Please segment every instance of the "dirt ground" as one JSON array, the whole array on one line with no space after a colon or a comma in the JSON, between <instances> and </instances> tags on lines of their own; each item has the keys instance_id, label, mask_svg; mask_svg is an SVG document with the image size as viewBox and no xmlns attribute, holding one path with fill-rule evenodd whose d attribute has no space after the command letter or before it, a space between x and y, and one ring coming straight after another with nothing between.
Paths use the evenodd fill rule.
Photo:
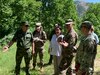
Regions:
<instances>
[{"instance_id":1,"label":"dirt ground","mask_svg":"<svg viewBox=\"0 0 100 75\"><path fill-rule=\"evenodd\" d=\"M95 70L94 75L100 75L100 58L98 58L95 60L94 70L94 72Z\"/></svg>"}]
</instances>

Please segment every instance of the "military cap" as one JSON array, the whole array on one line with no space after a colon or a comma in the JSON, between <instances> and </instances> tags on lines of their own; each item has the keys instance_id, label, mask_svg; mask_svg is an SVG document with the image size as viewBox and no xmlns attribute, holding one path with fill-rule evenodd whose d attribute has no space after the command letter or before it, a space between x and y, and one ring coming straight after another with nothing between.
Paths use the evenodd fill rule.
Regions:
<instances>
[{"instance_id":1,"label":"military cap","mask_svg":"<svg viewBox=\"0 0 100 75\"><path fill-rule=\"evenodd\" d=\"M24 21L20 23L22 24L20 25L24 25L29 26L29 25L28 21Z\"/></svg>"},{"instance_id":2,"label":"military cap","mask_svg":"<svg viewBox=\"0 0 100 75\"><path fill-rule=\"evenodd\" d=\"M73 20L72 19L68 19L65 24L66 25L68 25L73 24Z\"/></svg>"},{"instance_id":3,"label":"military cap","mask_svg":"<svg viewBox=\"0 0 100 75\"><path fill-rule=\"evenodd\" d=\"M37 22L36 25L36 27L41 27L41 22Z\"/></svg>"},{"instance_id":4,"label":"military cap","mask_svg":"<svg viewBox=\"0 0 100 75\"><path fill-rule=\"evenodd\" d=\"M89 21L84 21L83 23L82 21L81 28L83 27L87 27L85 28L91 29L92 27L92 23Z\"/></svg>"}]
</instances>

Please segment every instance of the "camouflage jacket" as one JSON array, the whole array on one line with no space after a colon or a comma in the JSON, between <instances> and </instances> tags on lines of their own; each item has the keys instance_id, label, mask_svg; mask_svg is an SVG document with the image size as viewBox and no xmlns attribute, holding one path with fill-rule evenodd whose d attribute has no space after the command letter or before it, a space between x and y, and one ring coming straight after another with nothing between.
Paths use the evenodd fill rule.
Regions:
<instances>
[{"instance_id":1,"label":"camouflage jacket","mask_svg":"<svg viewBox=\"0 0 100 75\"><path fill-rule=\"evenodd\" d=\"M33 33L33 37L35 45L35 48L42 48L43 47L45 42L47 39L46 33L43 31L39 32L35 31Z\"/></svg>"},{"instance_id":2,"label":"camouflage jacket","mask_svg":"<svg viewBox=\"0 0 100 75\"><path fill-rule=\"evenodd\" d=\"M17 48L20 48L25 49L30 48L31 45L33 41L33 36L31 32L27 31L26 33L24 32L20 29L19 31L18 29L14 35L13 39L11 40L17 42Z\"/></svg>"},{"instance_id":3,"label":"camouflage jacket","mask_svg":"<svg viewBox=\"0 0 100 75\"><path fill-rule=\"evenodd\" d=\"M72 48L76 45L78 37L77 33L72 29L71 31L70 31L65 35L64 40L68 43L68 47L64 48L66 47L63 47L63 51L66 56L69 55L73 55L74 48Z\"/></svg>"},{"instance_id":4,"label":"camouflage jacket","mask_svg":"<svg viewBox=\"0 0 100 75\"><path fill-rule=\"evenodd\" d=\"M92 64L94 61L94 56L96 48L96 43L94 38L93 35L89 35L87 36L82 38L78 48L77 50L76 59L75 58L76 63L79 63L80 64L80 68L79 69L84 71L88 71L91 67L92 69Z\"/></svg>"}]
</instances>

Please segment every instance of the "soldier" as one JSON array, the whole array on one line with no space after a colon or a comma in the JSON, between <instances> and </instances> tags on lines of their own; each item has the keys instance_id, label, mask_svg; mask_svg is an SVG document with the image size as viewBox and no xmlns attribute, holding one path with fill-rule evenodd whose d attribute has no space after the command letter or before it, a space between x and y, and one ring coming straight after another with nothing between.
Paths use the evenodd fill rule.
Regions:
<instances>
[{"instance_id":1,"label":"soldier","mask_svg":"<svg viewBox=\"0 0 100 75\"><path fill-rule=\"evenodd\" d=\"M96 49L96 42L94 37L91 31L92 25L93 24L89 21L84 21L81 25L81 31L83 35L83 36L79 45L78 50L77 48L76 60L75 58L76 66L75 64L76 70L76 74L79 75L93 75L93 69L94 65L93 67L94 62L94 58Z\"/></svg>"},{"instance_id":2,"label":"soldier","mask_svg":"<svg viewBox=\"0 0 100 75\"><path fill-rule=\"evenodd\" d=\"M46 33L42 30L42 26L41 23L36 23L36 29L33 33L35 45L35 54L33 56L33 69L35 69L37 57L38 52L39 53L40 63L40 71L43 71L43 54L44 44L47 38Z\"/></svg>"},{"instance_id":3,"label":"soldier","mask_svg":"<svg viewBox=\"0 0 100 75\"><path fill-rule=\"evenodd\" d=\"M22 61L23 56L25 60L25 62L26 68L25 66L26 75L30 75L29 70L29 65L31 57L30 45L31 47L32 45L32 52L34 55L34 46L33 37L31 33L31 31L30 33L28 29L29 27L28 21L24 21L26 22L22 22L21 25L21 29L17 30L17 31L14 36L13 38L8 45L4 47L4 51L5 53L8 49L9 48L15 43L13 42L17 42L17 46L16 57L16 62L15 73L16 75L20 75L20 65Z\"/></svg>"},{"instance_id":4,"label":"soldier","mask_svg":"<svg viewBox=\"0 0 100 75\"><path fill-rule=\"evenodd\" d=\"M76 44L78 36L77 35L77 34L73 28L73 23L72 19L68 19L66 24L65 24L67 31L67 32L64 38L64 42L61 43L61 44L63 47L62 54L62 58L61 62L59 66L60 70L60 72L66 69L67 69L66 75L67 73L67 75L71 75L72 71L71 73L71 66L72 60L74 56L73 53L75 52L75 48L74 48Z\"/></svg>"}]
</instances>

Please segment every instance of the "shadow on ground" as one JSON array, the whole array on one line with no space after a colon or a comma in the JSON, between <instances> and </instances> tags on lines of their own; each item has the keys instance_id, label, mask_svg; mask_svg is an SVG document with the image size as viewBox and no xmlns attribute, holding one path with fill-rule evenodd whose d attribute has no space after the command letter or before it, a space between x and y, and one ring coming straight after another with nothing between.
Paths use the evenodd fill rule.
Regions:
<instances>
[{"instance_id":1,"label":"shadow on ground","mask_svg":"<svg viewBox=\"0 0 100 75\"><path fill-rule=\"evenodd\" d=\"M94 75L100 75L100 70L99 72L95 72Z\"/></svg>"}]
</instances>

